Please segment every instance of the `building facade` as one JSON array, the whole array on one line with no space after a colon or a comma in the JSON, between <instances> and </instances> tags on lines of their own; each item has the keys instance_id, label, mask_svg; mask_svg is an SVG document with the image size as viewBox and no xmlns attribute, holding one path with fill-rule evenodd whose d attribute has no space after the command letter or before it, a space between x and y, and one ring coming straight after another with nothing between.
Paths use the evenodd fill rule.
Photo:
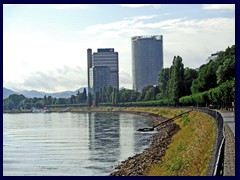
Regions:
<instances>
[{"instance_id":1,"label":"building facade","mask_svg":"<svg viewBox=\"0 0 240 180\"><path fill-rule=\"evenodd\" d=\"M219 52L217 52L210 55L212 56L210 56L206 59L206 63L208 63L212 60L215 60L218 56L221 51Z\"/></svg>"},{"instance_id":2,"label":"building facade","mask_svg":"<svg viewBox=\"0 0 240 180\"><path fill-rule=\"evenodd\" d=\"M158 83L158 76L160 72L163 67L163 36L161 35L157 35L155 36L138 36L132 37L131 41L132 43L132 65L133 85L133 89L136 91L141 92L143 88L149 85L157 85Z\"/></svg>"},{"instance_id":3,"label":"building facade","mask_svg":"<svg viewBox=\"0 0 240 180\"><path fill-rule=\"evenodd\" d=\"M110 85L115 88L119 89L119 79L118 52L114 52L114 48L107 48L105 49L98 49L96 53L95 51L92 55L92 50L90 49L87 50L88 66L88 90L93 94L98 91L103 87L106 85Z\"/></svg>"}]
</instances>

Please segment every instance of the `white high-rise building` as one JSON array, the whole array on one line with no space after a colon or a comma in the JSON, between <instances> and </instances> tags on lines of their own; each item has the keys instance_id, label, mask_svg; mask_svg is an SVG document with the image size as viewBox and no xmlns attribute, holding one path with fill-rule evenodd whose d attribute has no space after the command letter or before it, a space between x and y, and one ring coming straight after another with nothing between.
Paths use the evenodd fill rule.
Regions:
<instances>
[{"instance_id":1,"label":"white high-rise building","mask_svg":"<svg viewBox=\"0 0 240 180\"><path fill-rule=\"evenodd\" d=\"M131 42L132 40L132 65L133 85L133 89L136 91L141 92L143 88L149 85L157 85L158 83L158 78L159 74L163 67L163 36L161 35L157 35L155 36L138 36L132 37Z\"/></svg>"}]
</instances>

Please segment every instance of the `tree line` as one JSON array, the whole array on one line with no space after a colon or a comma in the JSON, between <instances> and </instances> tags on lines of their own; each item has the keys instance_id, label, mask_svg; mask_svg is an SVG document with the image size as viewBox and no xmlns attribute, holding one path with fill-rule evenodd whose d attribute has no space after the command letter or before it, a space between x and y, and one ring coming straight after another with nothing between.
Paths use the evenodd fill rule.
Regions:
<instances>
[{"instance_id":1,"label":"tree line","mask_svg":"<svg viewBox=\"0 0 240 180\"><path fill-rule=\"evenodd\" d=\"M37 97L31 98L26 98L24 95L12 94L7 98L3 99L3 110L29 110L33 108L38 108L36 109L47 107L51 107L65 105L69 105L69 106L73 105L77 105L86 104L87 99L87 95L85 87L82 93L79 92L75 95L73 95L69 98L54 98L51 96L46 96L46 95L42 98L35 98Z\"/></svg>"},{"instance_id":2,"label":"tree line","mask_svg":"<svg viewBox=\"0 0 240 180\"><path fill-rule=\"evenodd\" d=\"M207 106L212 106L220 108L227 107L231 107L235 97L235 44L231 47L229 47L224 51L220 52L215 60L212 60L196 69L192 69L184 66L182 57L176 55L173 59L171 67L167 68L163 68L160 72L158 79L158 84L154 86L150 85L143 88L141 93L133 90L125 89L119 90L108 85L101 88L99 92L95 92L94 94L86 93L86 89L81 93L74 94L69 98L52 98L51 96L40 98L27 98L22 95L18 95L14 94L3 100L3 109L5 110L20 109L43 108L44 106L51 107L61 107L70 106L74 107L109 106L147 106L170 105L184 105Z\"/></svg>"}]
</instances>

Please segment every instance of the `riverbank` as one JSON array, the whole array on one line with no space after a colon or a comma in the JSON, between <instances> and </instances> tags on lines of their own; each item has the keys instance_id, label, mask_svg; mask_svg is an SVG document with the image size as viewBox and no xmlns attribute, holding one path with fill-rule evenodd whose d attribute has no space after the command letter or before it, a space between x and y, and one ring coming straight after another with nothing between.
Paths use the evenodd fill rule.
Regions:
<instances>
[{"instance_id":1,"label":"riverbank","mask_svg":"<svg viewBox=\"0 0 240 180\"><path fill-rule=\"evenodd\" d=\"M180 128L177 124L173 123L166 123L161 129L158 133L158 134L153 137L152 142L149 148L146 149L141 153L129 158L121 163L116 169L113 173L109 174L112 176L141 176L146 175L146 173L150 170L152 165L158 163L162 158L165 154L168 147L171 141L171 138Z\"/></svg>"},{"instance_id":2,"label":"riverbank","mask_svg":"<svg viewBox=\"0 0 240 180\"><path fill-rule=\"evenodd\" d=\"M159 132L153 137L151 145L141 153L129 158L121 163L110 175L115 176L136 176L140 175L151 176L192 176L207 175L209 167L211 155L216 137L216 125L213 119L207 114L195 111L193 111L172 122L167 123L158 128ZM122 108L108 107L101 107L97 108L71 108L64 112L77 112L81 113L94 112L119 112L132 113L145 116L154 119L156 125L167 118L171 118L188 110L186 109L178 108L157 108L149 107L145 108L135 107ZM51 109L52 112L61 112L62 109Z\"/></svg>"},{"instance_id":3,"label":"riverbank","mask_svg":"<svg viewBox=\"0 0 240 180\"><path fill-rule=\"evenodd\" d=\"M153 137L151 145L141 153L129 158L121 163L111 175L114 176L207 176L210 166L210 162L216 136L216 125L212 117L204 113L194 111L189 114L183 116L173 122L169 122L160 127L159 132ZM152 114L157 120L157 115L162 115L165 117L170 118L187 110L180 109L152 108L129 108L131 109L124 109L129 112L134 111L143 112Z\"/></svg>"}]
</instances>

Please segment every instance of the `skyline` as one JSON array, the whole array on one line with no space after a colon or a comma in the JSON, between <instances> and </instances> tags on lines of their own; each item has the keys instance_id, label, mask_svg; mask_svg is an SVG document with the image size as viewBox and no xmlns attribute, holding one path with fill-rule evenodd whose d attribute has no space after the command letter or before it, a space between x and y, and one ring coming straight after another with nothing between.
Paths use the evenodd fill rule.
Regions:
<instances>
[{"instance_id":1,"label":"skyline","mask_svg":"<svg viewBox=\"0 0 240 180\"><path fill-rule=\"evenodd\" d=\"M114 48L119 54L119 87L123 87L132 89L132 67L131 44L131 37L145 35L163 35L163 52L164 56L163 67L170 67L172 63L173 57L178 55L183 58L184 67L197 68L201 65L206 63L206 59L213 53L223 50L235 44L235 5L227 4L216 5L216 4L201 5L197 4L183 5L166 4L156 5L145 4L105 5L101 4L95 5L80 4L76 5L72 4L45 5L3 5L3 86L13 90L17 89L36 90L50 92L57 92L71 90L75 90L81 87L87 87L87 49L91 48L95 53L98 48Z\"/></svg>"}]
</instances>

